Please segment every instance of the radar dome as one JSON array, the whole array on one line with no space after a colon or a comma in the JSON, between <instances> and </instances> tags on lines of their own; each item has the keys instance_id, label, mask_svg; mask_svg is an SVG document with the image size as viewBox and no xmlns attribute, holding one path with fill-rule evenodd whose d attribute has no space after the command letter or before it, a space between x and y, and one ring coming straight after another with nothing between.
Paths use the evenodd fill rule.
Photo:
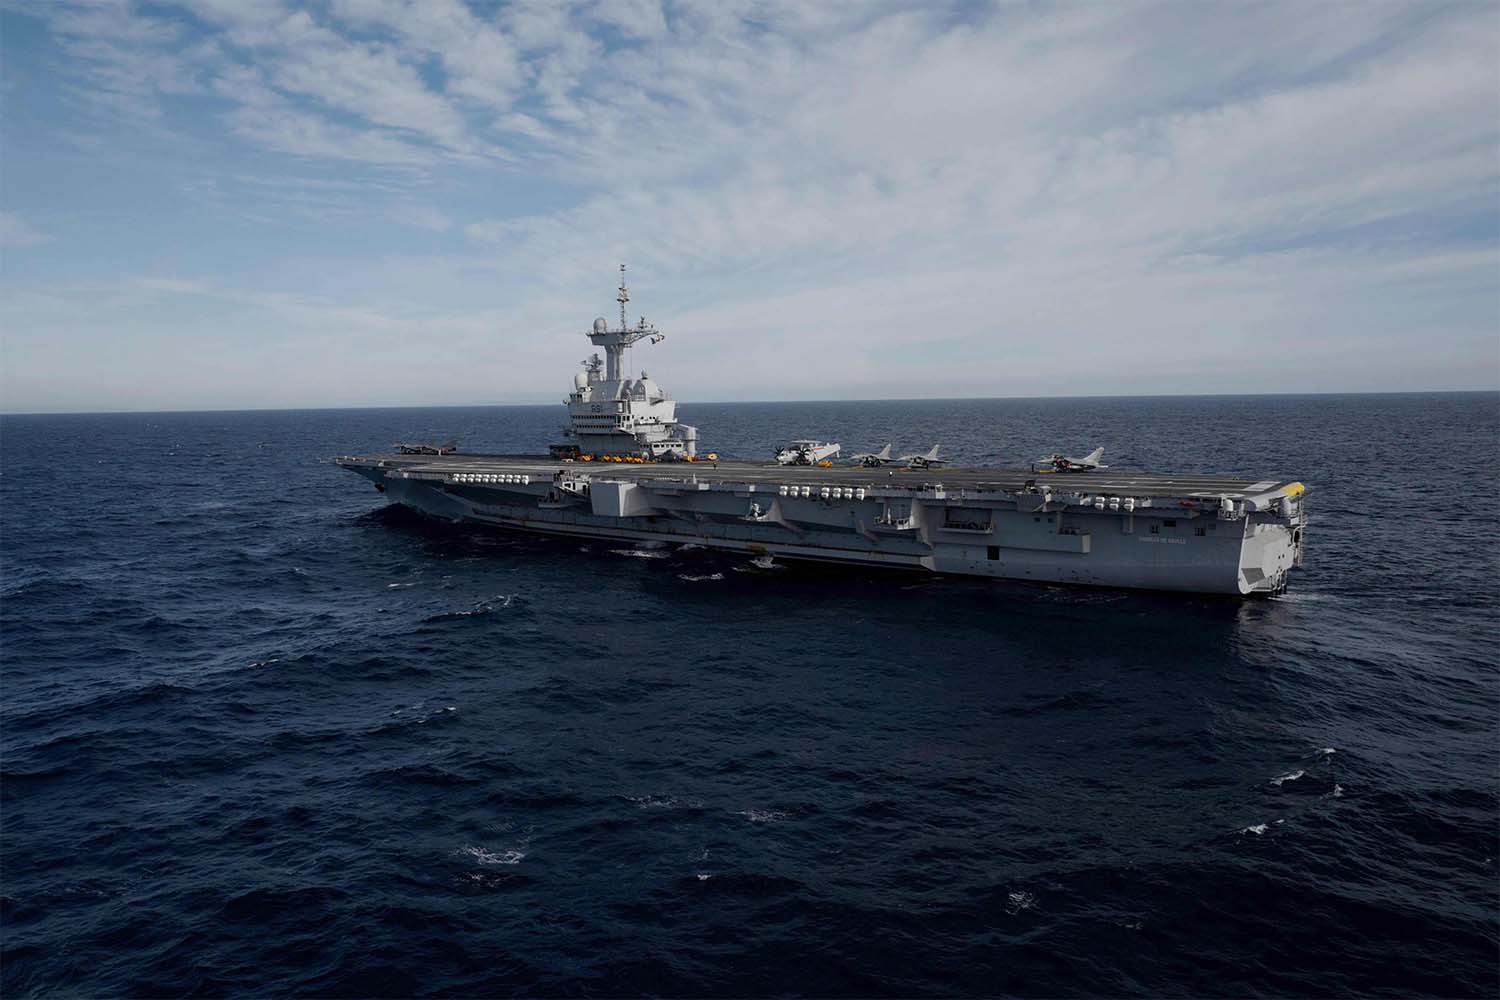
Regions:
<instances>
[{"instance_id":1,"label":"radar dome","mask_svg":"<svg viewBox=\"0 0 1500 1000\"><path fill-rule=\"evenodd\" d=\"M602 317L598 317L593 322L593 332L596 334L602 334L608 332L608 327L607 320Z\"/></svg>"},{"instance_id":2,"label":"radar dome","mask_svg":"<svg viewBox=\"0 0 1500 1000\"><path fill-rule=\"evenodd\" d=\"M588 378L586 374L582 372L580 372L574 375L574 384L575 388L580 390L584 388L588 385Z\"/></svg>"}]
</instances>

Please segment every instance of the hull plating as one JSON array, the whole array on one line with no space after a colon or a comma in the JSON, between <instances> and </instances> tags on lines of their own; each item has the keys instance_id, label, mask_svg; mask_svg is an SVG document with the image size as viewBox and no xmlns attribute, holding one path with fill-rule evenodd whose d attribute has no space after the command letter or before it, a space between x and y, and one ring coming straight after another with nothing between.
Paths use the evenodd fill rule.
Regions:
<instances>
[{"instance_id":1,"label":"hull plating","mask_svg":"<svg viewBox=\"0 0 1500 1000\"><path fill-rule=\"evenodd\" d=\"M912 500L900 507L901 520L891 521L889 504L877 499L774 498L768 511L752 504L748 492L693 486L679 490L654 490L634 484L595 482L593 496L561 493L549 483L461 486L402 474L376 465L344 464L382 487L388 499L437 518L485 524L500 529L615 540L689 543L731 552L1002 579L1232 595L1269 594L1282 590L1300 545L1299 525L1277 517L1249 515L1230 521L1200 515L1171 517L1109 511L1025 511L1008 504L971 498L962 503Z\"/></svg>"}]
</instances>

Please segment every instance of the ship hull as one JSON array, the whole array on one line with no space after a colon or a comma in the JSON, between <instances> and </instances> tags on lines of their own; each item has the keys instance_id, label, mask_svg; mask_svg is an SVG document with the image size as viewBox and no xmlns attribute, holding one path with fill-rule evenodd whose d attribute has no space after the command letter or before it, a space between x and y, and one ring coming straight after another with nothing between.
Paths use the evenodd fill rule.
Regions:
<instances>
[{"instance_id":1,"label":"ship hull","mask_svg":"<svg viewBox=\"0 0 1500 1000\"><path fill-rule=\"evenodd\" d=\"M1275 594L1285 588L1287 574L1300 560L1303 524L1299 485L1214 481L1208 490L1185 490L1208 481L1173 479L1173 492L1201 494L1197 498L1151 496L1150 476L1127 480L1137 493L1125 511L1119 494L1098 489L1120 486L1093 474L1035 486L1035 480L1007 481L1002 470L906 470L873 475L861 469L789 470L733 462L711 469L695 466L600 467L520 457L466 456L404 460L393 455L341 458L338 463L375 483L389 500L434 517L514 531L629 542L675 543L759 556L998 579L1243 596ZM1248 501L1246 488L1273 486ZM926 482L940 474L948 483Z\"/></svg>"}]
</instances>

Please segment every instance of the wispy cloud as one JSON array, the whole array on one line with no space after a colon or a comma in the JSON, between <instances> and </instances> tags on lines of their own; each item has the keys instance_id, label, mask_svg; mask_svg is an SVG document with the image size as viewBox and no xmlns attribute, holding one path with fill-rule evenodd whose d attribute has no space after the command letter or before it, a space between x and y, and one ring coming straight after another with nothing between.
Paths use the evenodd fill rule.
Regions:
<instances>
[{"instance_id":1,"label":"wispy cloud","mask_svg":"<svg viewBox=\"0 0 1500 1000\"><path fill-rule=\"evenodd\" d=\"M513 38L494 24L483 19L457 0L335 0L332 6L335 17L356 29L379 31L406 50L438 61L446 76L445 92L457 99L496 109L507 109L515 99L527 77Z\"/></svg>"}]
</instances>

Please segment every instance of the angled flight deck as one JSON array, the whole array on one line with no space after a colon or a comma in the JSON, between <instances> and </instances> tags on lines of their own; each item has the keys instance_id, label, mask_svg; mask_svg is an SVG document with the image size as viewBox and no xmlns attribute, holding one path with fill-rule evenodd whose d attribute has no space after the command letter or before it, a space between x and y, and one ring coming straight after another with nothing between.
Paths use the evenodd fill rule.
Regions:
<instances>
[{"instance_id":1,"label":"angled flight deck","mask_svg":"<svg viewBox=\"0 0 1500 1000\"><path fill-rule=\"evenodd\" d=\"M925 483L940 483L951 489L1020 491L1028 482L1058 490L1065 485L1094 492L1155 497L1266 493L1297 485L1292 481L1229 475L1160 474L1116 469L1062 473L1012 469L947 466L930 470L889 466L877 468L837 466L831 467L786 466L729 459L688 464L615 464L552 460L538 456L487 454L450 454L437 459L394 453L342 458L346 461L377 462L415 472L440 475L455 472L529 473L535 478L583 470L633 481L681 478L759 484L788 482L875 486L892 485L915 488Z\"/></svg>"}]
</instances>

